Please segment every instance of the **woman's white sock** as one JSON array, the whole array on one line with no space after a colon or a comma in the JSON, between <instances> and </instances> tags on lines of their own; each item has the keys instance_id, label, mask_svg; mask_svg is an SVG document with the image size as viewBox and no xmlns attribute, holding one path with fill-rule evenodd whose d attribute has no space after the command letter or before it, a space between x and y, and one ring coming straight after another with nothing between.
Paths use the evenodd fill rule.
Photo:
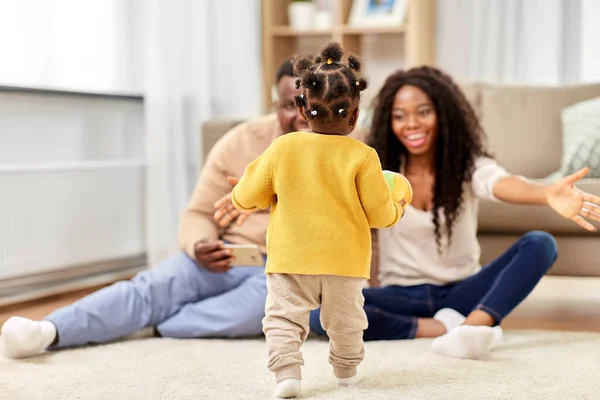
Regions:
<instances>
[{"instance_id":1,"label":"woman's white sock","mask_svg":"<svg viewBox=\"0 0 600 400\"><path fill-rule=\"evenodd\" d=\"M495 326L494 328L493 326L494 333L494 337L492 346L495 348L500 346L504 344L504 340L503 331L501 327L499 326Z\"/></svg>"},{"instance_id":2,"label":"woman's white sock","mask_svg":"<svg viewBox=\"0 0 600 400\"><path fill-rule=\"evenodd\" d=\"M454 328L459 326L463 324L466 319L466 317L461 314L457 311L453 309L449 308L442 308L434 315L433 319L440 321L445 327L447 333L451 331Z\"/></svg>"},{"instance_id":3,"label":"woman's white sock","mask_svg":"<svg viewBox=\"0 0 600 400\"><path fill-rule=\"evenodd\" d=\"M497 332L496 328L485 326L477 326L463 325L453 329L449 332L437 338L432 342L431 349L434 352L448 357L464 359L481 359L488 355L493 347Z\"/></svg>"}]
</instances>

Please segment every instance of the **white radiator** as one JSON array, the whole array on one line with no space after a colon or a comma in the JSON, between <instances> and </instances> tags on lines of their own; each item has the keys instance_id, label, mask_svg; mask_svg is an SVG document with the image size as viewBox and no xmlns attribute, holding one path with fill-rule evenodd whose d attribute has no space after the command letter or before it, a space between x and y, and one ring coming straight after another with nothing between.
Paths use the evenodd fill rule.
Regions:
<instances>
[{"instance_id":1,"label":"white radiator","mask_svg":"<svg viewBox=\"0 0 600 400\"><path fill-rule=\"evenodd\" d=\"M144 159L141 99L110 97L92 97L70 94L9 91L3 94L0 87L0 217L0 305L3 297L29 297L27 293L47 289L51 286L60 292L62 284L101 274L145 265L144 217Z\"/></svg>"}]
</instances>

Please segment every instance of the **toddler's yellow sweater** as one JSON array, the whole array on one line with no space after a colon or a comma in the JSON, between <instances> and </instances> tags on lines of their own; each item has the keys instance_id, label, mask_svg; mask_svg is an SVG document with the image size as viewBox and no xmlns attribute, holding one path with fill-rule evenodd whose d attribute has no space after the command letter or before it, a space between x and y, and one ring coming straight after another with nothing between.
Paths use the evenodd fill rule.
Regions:
<instances>
[{"instance_id":1,"label":"toddler's yellow sweater","mask_svg":"<svg viewBox=\"0 0 600 400\"><path fill-rule=\"evenodd\" d=\"M267 273L322 274L368 278L370 273L371 241L370 228L383 228L393 226L402 215L403 211L399 203L392 200L390 190L384 178L377 153L367 145L349 137L301 132L285 134L274 141L267 150L247 167L243 176L233 190L232 199L234 207L245 210L264 209L272 206L267 235Z\"/></svg>"}]
</instances>

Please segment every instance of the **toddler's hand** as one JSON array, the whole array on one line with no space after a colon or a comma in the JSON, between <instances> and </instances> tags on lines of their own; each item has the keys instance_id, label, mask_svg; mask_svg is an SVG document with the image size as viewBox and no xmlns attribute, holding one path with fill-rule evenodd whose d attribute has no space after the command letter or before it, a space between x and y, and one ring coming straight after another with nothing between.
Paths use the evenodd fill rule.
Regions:
<instances>
[{"instance_id":1,"label":"toddler's hand","mask_svg":"<svg viewBox=\"0 0 600 400\"><path fill-rule=\"evenodd\" d=\"M384 170L383 173L387 183L391 191L392 199L399 202L403 209L407 206L412 202L413 194L412 186L406 177L401 174L395 172Z\"/></svg>"}]
</instances>

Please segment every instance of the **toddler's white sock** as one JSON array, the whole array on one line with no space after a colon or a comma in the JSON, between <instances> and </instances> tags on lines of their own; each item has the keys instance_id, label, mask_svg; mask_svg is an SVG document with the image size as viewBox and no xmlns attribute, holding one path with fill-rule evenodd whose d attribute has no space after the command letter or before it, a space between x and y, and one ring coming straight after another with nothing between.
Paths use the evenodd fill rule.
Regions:
<instances>
[{"instance_id":1,"label":"toddler's white sock","mask_svg":"<svg viewBox=\"0 0 600 400\"><path fill-rule=\"evenodd\" d=\"M358 373L357 374L351 377L345 378L337 378L336 376L336 381L339 386L349 386L357 384L361 380Z\"/></svg>"},{"instance_id":2,"label":"toddler's white sock","mask_svg":"<svg viewBox=\"0 0 600 400\"><path fill-rule=\"evenodd\" d=\"M291 378L283 380L277 384L274 394L275 398L281 398L285 399L290 398L295 398L299 396L301 391L301 380Z\"/></svg>"}]
</instances>

